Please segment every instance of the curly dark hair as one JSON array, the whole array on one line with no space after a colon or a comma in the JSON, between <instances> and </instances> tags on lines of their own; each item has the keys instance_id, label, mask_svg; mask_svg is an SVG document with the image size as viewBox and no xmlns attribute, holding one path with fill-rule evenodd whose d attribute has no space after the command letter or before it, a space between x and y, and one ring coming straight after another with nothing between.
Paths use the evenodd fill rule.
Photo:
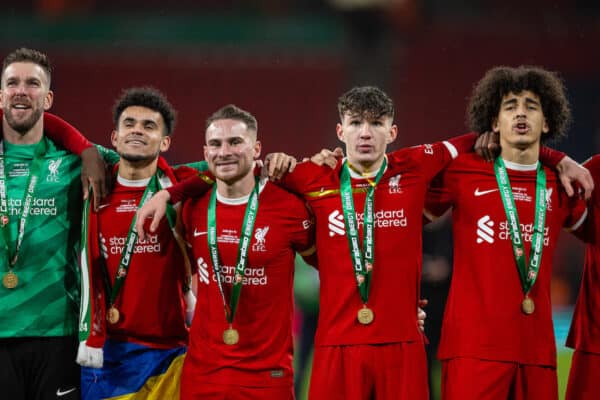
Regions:
<instances>
[{"instance_id":1,"label":"curly dark hair","mask_svg":"<svg viewBox=\"0 0 600 400\"><path fill-rule=\"evenodd\" d=\"M232 104L230 104L221 108L208 117L206 121L206 128L208 128L213 122L217 120L228 119L239 121L245 123L248 130L252 131L257 132L257 121L255 117L249 112L238 107Z\"/></svg>"},{"instance_id":2,"label":"curly dark hair","mask_svg":"<svg viewBox=\"0 0 600 400\"><path fill-rule=\"evenodd\" d=\"M475 86L470 99L467 111L467 122L471 130L480 133L492 130L492 124L498 116L503 97L511 92L516 94L526 91L531 91L540 97L541 104L543 113L549 128L549 133L542 136L542 141L554 140L565 136L571 120L571 112L564 84L560 77L555 73L536 66L520 66L516 68L501 66L488 70L484 76Z\"/></svg>"},{"instance_id":3,"label":"curly dark hair","mask_svg":"<svg viewBox=\"0 0 600 400\"><path fill-rule=\"evenodd\" d=\"M139 106L148 108L161 114L165 123L166 135L171 135L174 129L176 121L176 112L163 93L156 89L151 87L135 87L123 90L121 97L115 103L113 109L113 121L117 129L121 113L127 108L131 106Z\"/></svg>"},{"instance_id":4,"label":"curly dark hair","mask_svg":"<svg viewBox=\"0 0 600 400\"><path fill-rule=\"evenodd\" d=\"M47 78L48 82L48 86L50 86L52 67L47 55L39 51L32 49L22 47L22 48L17 49L7 55L3 60L2 75L8 66L14 63L21 62L31 63L35 64L39 66L45 71Z\"/></svg>"},{"instance_id":5,"label":"curly dark hair","mask_svg":"<svg viewBox=\"0 0 600 400\"><path fill-rule=\"evenodd\" d=\"M377 87L369 86L355 87L345 93L339 97L337 106L341 120L346 112L355 115L360 115L370 119L375 119L384 116L388 116L393 119L394 115L394 105L392 99L383 91Z\"/></svg>"}]
</instances>

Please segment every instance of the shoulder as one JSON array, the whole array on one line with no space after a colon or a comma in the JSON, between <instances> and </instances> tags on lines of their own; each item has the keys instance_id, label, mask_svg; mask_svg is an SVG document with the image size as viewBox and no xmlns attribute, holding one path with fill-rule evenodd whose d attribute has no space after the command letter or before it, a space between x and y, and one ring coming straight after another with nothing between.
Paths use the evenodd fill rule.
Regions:
<instances>
[{"instance_id":1,"label":"shoulder","mask_svg":"<svg viewBox=\"0 0 600 400\"><path fill-rule=\"evenodd\" d=\"M336 167L332 169L327 165L319 166L311 162L303 162L298 164L293 172L286 176L281 184L284 188L288 188L296 193L303 194L309 193L324 188L339 187L339 181L340 171L342 164L342 160L338 160Z\"/></svg>"},{"instance_id":2,"label":"shoulder","mask_svg":"<svg viewBox=\"0 0 600 400\"><path fill-rule=\"evenodd\" d=\"M267 181L260 197L259 209L264 209L276 213L274 214L283 215L293 218L305 218L307 213L308 213L305 202L301 197L286 190L269 181Z\"/></svg>"},{"instance_id":3,"label":"shoulder","mask_svg":"<svg viewBox=\"0 0 600 400\"><path fill-rule=\"evenodd\" d=\"M185 165L181 165L181 166L172 167L172 170L174 174L177 181L181 181L198 174L198 170L189 166Z\"/></svg>"}]
</instances>

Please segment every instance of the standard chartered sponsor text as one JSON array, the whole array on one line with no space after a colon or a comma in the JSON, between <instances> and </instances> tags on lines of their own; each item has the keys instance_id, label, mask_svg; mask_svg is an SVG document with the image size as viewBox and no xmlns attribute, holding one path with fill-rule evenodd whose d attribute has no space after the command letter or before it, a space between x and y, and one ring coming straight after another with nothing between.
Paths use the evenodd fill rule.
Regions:
<instances>
[{"instance_id":1,"label":"standard chartered sponsor text","mask_svg":"<svg viewBox=\"0 0 600 400\"><path fill-rule=\"evenodd\" d=\"M378 228L399 227L407 227L407 217L405 216L404 209L387 210L383 209L375 212L374 228ZM358 226L361 227L364 225L364 213L358 213L357 211L356 215Z\"/></svg>"},{"instance_id":2,"label":"standard chartered sponsor text","mask_svg":"<svg viewBox=\"0 0 600 400\"><path fill-rule=\"evenodd\" d=\"M156 234L154 235L150 235L147 239L143 240L137 240L133 249L133 253L160 253L161 249L161 245L158 239L158 235ZM115 236L109 238L109 244L110 254L122 254L126 241L126 237L113 237Z\"/></svg>"},{"instance_id":3,"label":"standard chartered sponsor text","mask_svg":"<svg viewBox=\"0 0 600 400\"><path fill-rule=\"evenodd\" d=\"M526 224L520 223L520 230L523 242L531 242L534 233L533 224ZM499 239L504 240L511 240L508 221L504 221L499 224ZM544 238L543 242L545 246L549 246L549 227L544 227Z\"/></svg>"},{"instance_id":4,"label":"standard chartered sponsor text","mask_svg":"<svg viewBox=\"0 0 600 400\"><path fill-rule=\"evenodd\" d=\"M243 285L266 285L268 281L268 277L266 276L264 267L257 268L244 268L244 276L242 282ZM221 282L229 284L233 284L235 273L235 266L220 266L220 276ZM212 275L212 280L216 283L216 277L214 273Z\"/></svg>"},{"instance_id":5,"label":"standard chartered sponsor text","mask_svg":"<svg viewBox=\"0 0 600 400\"><path fill-rule=\"evenodd\" d=\"M31 202L30 207L28 211L28 215L33 215L56 216L57 214L56 201L54 197L46 198L34 197ZM11 199L7 199L7 204L9 211L9 216L20 216L22 212L22 207L21 209L23 203L22 199ZM5 212L5 209L0 211Z\"/></svg>"}]
</instances>

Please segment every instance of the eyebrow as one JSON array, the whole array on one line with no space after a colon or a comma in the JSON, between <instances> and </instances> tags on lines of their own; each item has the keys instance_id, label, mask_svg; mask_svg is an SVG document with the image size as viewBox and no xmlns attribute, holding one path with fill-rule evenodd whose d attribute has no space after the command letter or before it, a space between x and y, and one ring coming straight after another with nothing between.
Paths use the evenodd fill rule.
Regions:
<instances>
[{"instance_id":1,"label":"eyebrow","mask_svg":"<svg viewBox=\"0 0 600 400\"><path fill-rule=\"evenodd\" d=\"M540 102L535 99L530 97L526 97L525 100L526 103L531 104L540 105ZM502 106L517 103L517 98L512 98L502 102Z\"/></svg>"},{"instance_id":2,"label":"eyebrow","mask_svg":"<svg viewBox=\"0 0 600 400\"><path fill-rule=\"evenodd\" d=\"M151 123L157 125L157 122L151 119L149 119L137 120L136 118L132 117L127 117L123 119L123 122L136 122L140 121L143 124Z\"/></svg>"}]
</instances>

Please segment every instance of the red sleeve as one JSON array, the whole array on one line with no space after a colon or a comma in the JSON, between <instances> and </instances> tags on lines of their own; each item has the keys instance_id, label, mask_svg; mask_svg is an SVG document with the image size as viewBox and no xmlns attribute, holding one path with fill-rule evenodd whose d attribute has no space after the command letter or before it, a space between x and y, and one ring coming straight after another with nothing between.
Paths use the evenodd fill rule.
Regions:
<instances>
[{"instance_id":1,"label":"red sleeve","mask_svg":"<svg viewBox=\"0 0 600 400\"><path fill-rule=\"evenodd\" d=\"M75 154L80 155L86 149L94 145L86 139L76 128L61 118L45 111L44 116L44 128L45 134L57 144L63 147L67 150Z\"/></svg>"},{"instance_id":2,"label":"red sleeve","mask_svg":"<svg viewBox=\"0 0 600 400\"><path fill-rule=\"evenodd\" d=\"M540 159L541 163L554 169L556 169L558 164L566 155L565 153L555 150L545 146L541 146L540 151Z\"/></svg>"},{"instance_id":3,"label":"red sleeve","mask_svg":"<svg viewBox=\"0 0 600 400\"><path fill-rule=\"evenodd\" d=\"M173 204L179 203L179 202L188 198L196 198L200 197L209 191L212 187L214 183L214 177L207 170L206 172L200 173L183 180L180 182L166 189L169 193L171 198L170 202Z\"/></svg>"},{"instance_id":4,"label":"red sleeve","mask_svg":"<svg viewBox=\"0 0 600 400\"><path fill-rule=\"evenodd\" d=\"M436 220L444 214L452 205L450 193L445 185L444 178L445 174L442 172L434 178L431 182L426 195L425 204L423 212L423 222L428 223Z\"/></svg>"},{"instance_id":5,"label":"red sleeve","mask_svg":"<svg viewBox=\"0 0 600 400\"><path fill-rule=\"evenodd\" d=\"M475 143L478 136L476 133L468 133L463 135L462 135L451 138L446 141L452 145L456 150L458 154L467 153L473 151L473 147ZM456 157L453 153L453 158Z\"/></svg>"},{"instance_id":6,"label":"red sleeve","mask_svg":"<svg viewBox=\"0 0 600 400\"><path fill-rule=\"evenodd\" d=\"M583 242L593 244L597 243L598 222L600 221L600 193L598 188L600 187L600 155L595 155L584 162L583 166L589 170L592 175L596 189L594 189L591 199L587 202L588 215L582 227L571 232Z\"/></svg>"}]
</instances>

